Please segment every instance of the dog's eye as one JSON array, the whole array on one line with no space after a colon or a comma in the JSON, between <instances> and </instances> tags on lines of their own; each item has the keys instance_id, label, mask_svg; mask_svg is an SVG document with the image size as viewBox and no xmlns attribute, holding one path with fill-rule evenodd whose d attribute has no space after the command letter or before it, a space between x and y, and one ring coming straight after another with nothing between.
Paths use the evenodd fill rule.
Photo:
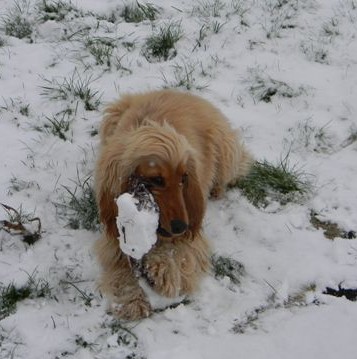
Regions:
<instances>
[{"instance_id":1,"label":"dog's eye","mask_svg":"<svg viewBox=\"0 0 357 359\"><path fill-rule=\"evenodd\" d=\"M149 178L149 180L150 184L156 187L164 187L165 185L165 181L163 177L161 176L157 176Z\"/></svg>"},{"instance_id":2,"label":"dog's eye","mask_svg":"<svg viewBox=\"0 0 357 359\"><path fill-rule=\"evenodd\" d=\"M188 183L188 173L184 173L182 177L182 184L185 185Z\"/></svg>"}]
</instances>

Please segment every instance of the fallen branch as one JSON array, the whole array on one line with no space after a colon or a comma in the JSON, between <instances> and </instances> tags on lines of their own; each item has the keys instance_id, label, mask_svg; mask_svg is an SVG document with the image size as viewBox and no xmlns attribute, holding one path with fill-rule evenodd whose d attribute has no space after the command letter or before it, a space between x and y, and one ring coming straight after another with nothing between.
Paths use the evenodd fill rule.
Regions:
<instances>
[{"instance_id":1,"label":"fallen branch","mask_svg":"<svg viewBox=\"0 0 357 359\"><path fill-rule=\"evenodd\" d=\"M8 214L10 220L6 220L0 221L0 229L2 229L8 233L12 235L20 235L23 237L23 241L31 246L33 244L41 238L41 221L39 217L27 218L27 222L38 222L38 226L36 231L32 232L26 228L23 224L21 219L21 215L18 211L11 207L2 203L0 203L5 210Z\"/></svg>"},{"instance_id":2,"label":"fallen branch","mask_svg":"<svg viewBox=\"0 0 357 359\"><path fill-rule=\"evenodd\" d=\"M357 299L357 289L343 288L342 288L340 284L338 287L338 290L328 287L326 289L323 293L329 295L331 295L337 297L343 297L343 296L347 299L351 301L356 301Z\"/></svg>"}]
</instances>

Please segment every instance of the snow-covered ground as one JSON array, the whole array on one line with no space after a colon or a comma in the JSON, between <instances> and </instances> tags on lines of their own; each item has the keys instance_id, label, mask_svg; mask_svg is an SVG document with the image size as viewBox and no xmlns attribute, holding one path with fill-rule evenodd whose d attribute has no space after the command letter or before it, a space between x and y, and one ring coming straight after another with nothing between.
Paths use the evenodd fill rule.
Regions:
<instances>
[{"instance_id":1,"label":"snow-covered ground","mask_svg":"<svg viewBox=\"0 0 357 359\"><path fill-rule=\"evenodd\" d=\"M344 238L326 239L322 229L316 229L311 222L311 212L318 213L318 220L334 222L345 232L357 231L357 31L357 0L205 0L194 2L187 0L151 1L159 10L156 20L128 24L120 15L125 3L112 0L78 0L71 3L77 8L46 18L40 5L54 2L0 0L0 202L41 219L43 237L33 245L24 244L21 238L0 230L0 285L3 290L12 283L19 288L31 279L38 284L49 282L50 295L20 301L13 312L0 318L0 358L96 358L201 359L220 358L300 358L356 358L357 302L324 294L326 287L357 289L357 240ZM204 228L215 254L234 259L244 266L238 281L207 275L199 292L177 307L158 311L150 318L134 323L117 323L106 312L106 301L95 288L99 270L92 252L93 243L99 236L99 230L72 229L68 224L72 214L62 206L92 173L98 141L97 133L104 105L125 93L180 85L211 101L227 115L233 126L241 129L246 143L256 159L277 162L289 154L289 161L314 183L309 197L282 206L274 202L264 209L254 207L237 189L229 191L224 199L209 203ZM144 50L146 38L168 22L182 27L182 35L169 59L149 62ZM19 10L27 20L32 34L21 39L9 35L9 19L15 18ZM87 103L63 90L69 84L88 85L93 95ZM89 43L107 40L108 55L100 65L91 53ZM70 127L62 136L52 134L55 120ZM267 87L273 89L263 101L262 94ZM8 219L5 210L0 210L0 220ZM57 6L67 3L56 0Z\"/></svg>"}]
</instances>

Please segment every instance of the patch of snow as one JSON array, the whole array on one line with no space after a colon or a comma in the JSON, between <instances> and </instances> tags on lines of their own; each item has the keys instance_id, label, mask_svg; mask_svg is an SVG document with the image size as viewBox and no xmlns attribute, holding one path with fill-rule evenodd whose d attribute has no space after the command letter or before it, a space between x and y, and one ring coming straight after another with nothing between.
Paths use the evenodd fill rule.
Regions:
<instances>
[{"instance_id":1,"label":"patch of snow","mask_svg":"<svg viewBox=\"0 0 357 359\"><path fill-rule=\"evenodd\" d=\"M139 199L134 196L134 194L124 193L118 197L116 201L118 208L117 226L119 234L120 249L126 254L138 260L142 258L144 254L148 253L157 240L157 234L156 234L159 218L159 214L154 207L150 208L144 208L138 209L139 203ZM153 201L152 195L151 200Z\"/></svg>"}]
</instances>

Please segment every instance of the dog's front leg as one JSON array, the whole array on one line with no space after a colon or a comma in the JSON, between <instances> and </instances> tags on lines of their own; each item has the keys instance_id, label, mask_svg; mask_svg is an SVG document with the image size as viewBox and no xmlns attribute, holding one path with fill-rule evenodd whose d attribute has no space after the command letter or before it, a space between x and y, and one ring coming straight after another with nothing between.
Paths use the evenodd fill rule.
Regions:
<instances>
[{"instance_id":1,"label":"dog's front leg","mask_svg":"<svg viewBox=\"0 0 357 359\"><path fill-rule=\"evenodd\" d=\"M208 244L205 238L201 234L197 234L194 238L177 238L173 240L159 240L157 244L143 259L143 272L148 282L156 292L167 297L175 297L181 295L192 293L197 287L200 279L204 273L208 271L210 267L210 260Z\"/></svg>"},{"instance_id":2,"label":"dog's front leg","mask_svg":"<svg viewBox=\"0 0 357 359\"><path fill-rule=\"evenodd\" d=\"M132 272L130 267L121 265L114 269L104 271L101 278L100 289L108 295L110 302L110 308L112 312L117 318L127 320L135 320L147 317L151 314L151 306L147 299L145 294L139 284L137 279Z\"/></svg>"},{"instance_id":3,"label":"dog's front leg","mask_svg":"<svg viewBox=\"0 0 357 359\"><path fill-rule=\"evenodd\" d=\"M120 252L117 239L109 237L104 234L101 240L97 241L95 250L100 263L101 263L103 270L99 284L99 288L103 293L107 295L111 303L111 310L116 317L126 320L135 320L150 316L151 311L151 307L144 292L140 286L131 266L127 256Z\"/></svg>"}]
</instances>

